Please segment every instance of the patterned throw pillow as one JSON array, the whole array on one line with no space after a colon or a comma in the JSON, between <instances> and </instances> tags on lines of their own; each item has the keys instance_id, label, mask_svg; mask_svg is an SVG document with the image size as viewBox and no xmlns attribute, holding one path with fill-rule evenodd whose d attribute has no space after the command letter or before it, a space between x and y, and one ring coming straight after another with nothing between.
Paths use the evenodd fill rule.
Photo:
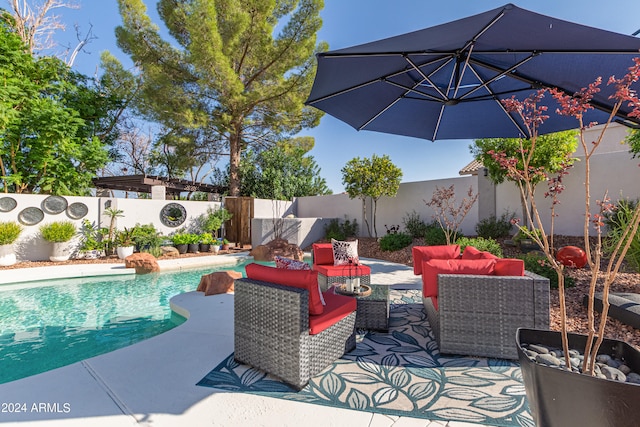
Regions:
<instances>
[{"instance_id":1,"label":"patterned throw pillow","mask_svg":"<svg viewBox=\"0 0 640 427\"><path fill-rule=\"evenodd\" d=\"M291 270L311 270L311 267L305 262L279 256L275 256L276 267L279 268Z\"/></svg>"},{"instance_id":2,"label":"patterned throw pillow","mask_svg":"<svg viewBox=\"0 0 640 427\"><path fill-rule=\"evenodd\" d=\"M358 244L358 240L352 241L339 241L332 239L331 241L332 245L334 260L334 266L347 265L351 264L355 265L359 264L358 249L357 251Z\"/></svg>"}]
</instances>

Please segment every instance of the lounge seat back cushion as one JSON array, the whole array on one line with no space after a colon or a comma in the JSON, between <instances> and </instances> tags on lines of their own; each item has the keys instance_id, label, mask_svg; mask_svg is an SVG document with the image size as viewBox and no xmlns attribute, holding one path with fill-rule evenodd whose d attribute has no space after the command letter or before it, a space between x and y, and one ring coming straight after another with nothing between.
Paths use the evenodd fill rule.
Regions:
<instances>
[{"instance_id":1,"label":"lounge seat back cushion","mask_svg":"<svg viewBox=\"0 0 640 427\"><path fill-rule=\"evenodd\" d=\"M429 297L438 296L438 274L455 274L478 275L492 275L494 272L496 260L492 259L469 260L451 259L446 260L438 259L433 259L423 262L422 267L423 293L423 297Z\"/></svg>"},{"instance_id":2,"label":"lounge seat back cushion","mask_svg":"<svg viewBox=\"0 0 640 427\"><path fill-rule=\"evenodd\" d=\"M424 261L435 259L455 259L460 257L460 245L434 245L432 246L416 246L412 247L413 263L414 275L422 275L422 265Z\"/></svg>"},{"instance_id":3,"label":"lounge seat back cushion","mask_svg":"<svg viewBox=\"0 0 640 427\"><path fill-rule=\"evenodd\" d=\"M309 315L319 315L323 313L324 309L321 298L318 283L318 272L310 270L286 270L254 263L246 265L246 276L250 279L303 289L307 289L309 293Z\"/></svg>"},{"instance_id":4,"label":"lounge seat back cushion","mask_svg":"<svg viewBox=\"0 0 640 427\"><path fill-rule=\"evenodd\" d=\"M333 247L331 243L315 243L312 245L313 257L313 264L318 265L334 265L333 251Z\"/></svg>"}]
</instances>

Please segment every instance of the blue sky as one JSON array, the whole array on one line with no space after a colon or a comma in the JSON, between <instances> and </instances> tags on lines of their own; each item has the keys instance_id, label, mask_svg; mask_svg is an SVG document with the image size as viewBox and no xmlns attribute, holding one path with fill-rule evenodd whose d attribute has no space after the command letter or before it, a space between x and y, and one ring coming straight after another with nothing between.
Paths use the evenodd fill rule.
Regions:
<instances>
[{"instance_id":1,"label":"blue sky","mask_svg":"<svg viewBox=\"0 0 640 427\"><path fill-rule=\"evenodd\" d=\"M468 150L472 140L452 140L433 142L418 139L364 131L360 132L326 114L318 127L301 133L315 137L315 147L311 152L321 169L321 174L335 194L343 191L341 169L351 158L387 154L403 172L403 182L420 181L458 176L458 171L473 159ZM425 28L479 13L504 5L507 1L473 0L448 0L444 1L424 0L325 0L325 7L322 13L323 25L318 38L327 42L330 49L338 49ZM75 44L74 24L78 24L84 32L93 24L93 32L98 38L87 47L88 54L79 54L74 67L89 76L96 72L101 51L108 50L126 64L130 64L128 57L117 48L113 29L121 23L116 0L76 0L79 10L57 9L67 27L65 34L56 34L55 39L63 44ZM528 0L514 3L521 8L575 22L625 34L631 34L640 29L640 3L636 0L611 0L604 2L589 0ZM155 9L156 0L144 0L153 21L160 25Z\"/></svg>"}]
</instances>

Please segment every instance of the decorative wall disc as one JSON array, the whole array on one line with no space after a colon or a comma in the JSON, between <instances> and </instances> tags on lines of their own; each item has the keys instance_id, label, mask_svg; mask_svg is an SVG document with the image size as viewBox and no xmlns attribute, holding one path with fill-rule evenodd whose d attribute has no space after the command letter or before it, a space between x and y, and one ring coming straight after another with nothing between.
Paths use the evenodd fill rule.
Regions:
<instances>
[{"instance_id":1,"label":"decorative wall disc","mask_svg":"<svg viewBox=\"0 0 640 427\"><path fill-rule=\"evenodd\" d=\"M3 197L1 198L0 199L0 212L9 212L13 210L17 205L17 201L14 199L10 197Z\"/></svg>"},{"instance_id":2,"label":"decorative wall disc","mask_svg":"<svg viewBox=\"0 0 640 427\"><path fill-rule=\"evenodd\" d=\"M180 204L176 203L169 203L163 207L160 213L160 219L163 224L168 227L177 227L183 223L184 223L187 217L186 209Z\"/></svg>"},{"instance_id":3,"label":"decorative wall disc","mask_svg":"<svg viewBox=\"0 0 640 427\"><path fill-rule=\"evenodd\" d=\"M44 218L44 212L40 209L36 207L29 207L22 210L18 215L18 221L23 224L28 226L35 225L42 221Z\"/></svg>"},{"instance_id":4,"label":"decorative wall disc","mask_svg":"<svg viewBox=\"0 0 640 427\"><path fill-rule=\"evenodd\" d=\"M42 208L46 213L51 214L58 214L65 211L67 209L68 203L66 199L60 196L49 196L43 200L42 204Z\"/></svg>"},{"instance_id":5,"label":"decorative wall disc","mask_svg":"<svg viewBox=\"0 0 640 427\"><path fill-rule=\"evenodd\" d=\"M87 215L88 211L88 207L84 203L76 202L71 204L67 208L67 215L72 219L80 219Z\"/></svg>"}]
</instances>

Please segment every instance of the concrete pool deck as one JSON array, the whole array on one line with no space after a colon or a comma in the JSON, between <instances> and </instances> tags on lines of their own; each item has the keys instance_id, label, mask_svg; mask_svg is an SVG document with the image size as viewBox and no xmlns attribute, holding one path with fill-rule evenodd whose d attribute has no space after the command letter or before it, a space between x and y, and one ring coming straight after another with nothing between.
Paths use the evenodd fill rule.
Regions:
<instances>
[{"instance_id":1,"label":"concrete pool deck","mask_svg":"<svg viewBox=\"0 0 640 427\"><path fill-rule=\"evenodd\" d=\"M246 394L222 391L194 385L233 351L233 294L204 297L204 293L192 291L171 298L171 309L188 318L185 323L167 332L136 344L41 374L0 385L0 422L4 426L86 426L111 427L140 425L145 426L299 426L438 427L471 427L479 424L436 421L343 409ZM404 289L421 288L420 276L414 276L411 267L375 260L366 260L375 276L375 283L387 283ZM161 261L161 270L196 267L196 260L183 264L184 260ZM242 257L246 255L189 258L200 260L198 266L227 263L228 257ZM10 283L8 276L25 280L27 268L2 271L3 283ZM49 270L59 267L39 267L39 273L28 273L38 280L44 280L62 272ZM94 272L114 272L112 264L93 264ZM66 266L67 274L77 278L76 270Z\"/></svg>"}]
</instances>

